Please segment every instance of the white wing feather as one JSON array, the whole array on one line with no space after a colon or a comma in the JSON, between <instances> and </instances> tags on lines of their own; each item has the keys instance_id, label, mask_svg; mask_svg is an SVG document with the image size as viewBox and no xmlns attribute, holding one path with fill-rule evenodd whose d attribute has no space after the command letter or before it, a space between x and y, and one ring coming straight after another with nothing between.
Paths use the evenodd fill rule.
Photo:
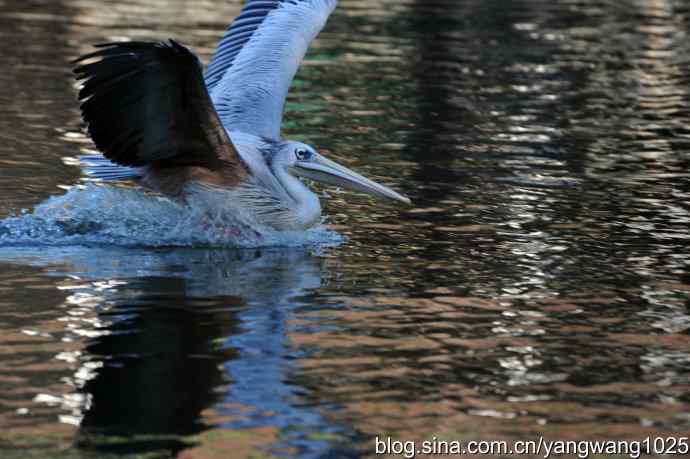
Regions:
<instances>
[{"instance_id":1,"label":"white wing feather","mask_svg":"<svg viewBox=\"0 0 690 459\"><path fill-rule=\"evenodd\" d=\"M329 16L336 6L338 0L260 0L247 3L244 10L222 40L206 74L206 79L214 105L227 130L244 132L271 139L279 139L284 105L291 82L310 44L324 26Z\"/></svg>"}]
</instances>

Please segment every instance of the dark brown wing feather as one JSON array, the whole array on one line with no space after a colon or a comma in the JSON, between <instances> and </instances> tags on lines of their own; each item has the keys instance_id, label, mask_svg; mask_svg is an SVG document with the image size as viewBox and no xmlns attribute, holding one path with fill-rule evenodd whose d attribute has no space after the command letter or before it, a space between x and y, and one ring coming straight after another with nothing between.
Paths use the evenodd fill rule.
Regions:
<instances>
[{"instance_id":1,"label":"dark brown wing feather","mask_svg":"<svg viewBox=\"0 0 690 459\"><path fill-rule=\"evenodd\" d=\"M111 161L124 166L151 166L157 169L201 167L223 175L228 183L239 183L249 173L228 136L215 110L205 85L199 60L189 49L170 39L170 43L130 42L100 44L96 52L81 57L74 62L82 64L74 69L78 79L84 82L79 94L83 119L88 123L88 131L99 150Z\"/></svg>"}]
</instances>

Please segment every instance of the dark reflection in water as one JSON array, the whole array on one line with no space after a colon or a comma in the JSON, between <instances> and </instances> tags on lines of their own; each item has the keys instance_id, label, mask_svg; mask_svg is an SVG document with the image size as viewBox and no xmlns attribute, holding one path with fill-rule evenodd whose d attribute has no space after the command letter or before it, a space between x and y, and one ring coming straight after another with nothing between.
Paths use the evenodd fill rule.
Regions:
<instances>
[{"instance_id":1,"label":"dark reflection in water","mask_svg":"<svg viewBox=\"0 0 690 459\"><path fill-rule=\"evenodd\" d=\"M90 362L102 362L103 366L94 371L93 378L88 380L82 389L83 394L88 394L90 407L86 412L81 423L81 444L88 446L92 435L97 434L95 445L101 435L128 436L151 436L141 443L124 443L121 448L131 452L165 449L177 451L185 444L169 439L175 435L192 435L208 428L199 419L202 411L223 397L215 388L227 384L222 371L222 363L237 357L236 350L221 347L216 341L237 332L238 322L234 310L245 301L241 298L212 297L208 298L188 297L188 280L165 277L147 277L131 282L110 292L116 299L106 312L99 315L100 320L112 320L112 324L99 331L103 334L86 344L85 350ZM104 448L109 451L113 446L105 444Z\"/></svg>"},{"instance_id":2,"label":"dark reflection in water","mask_svg":"<svg viewBox=\"0 0 690 459\"><path fill-rule=\"evenodd\" d=\"M300 457L371 456L371 437L388 433L399 439L497 440L562 439L641 439L648 435L677 436L690 430L690 249L690 189L689 4L681 0L542 0L508 2L493 0L367 1L343 0L299 74L287 107L286 135L302 139L411 195L415 208L375 206L364 197L330 190L324 202L331 227L350 238L346 244L312 255L308 250L232 251L0 247L0 422L8 456L64 457L172 451L182 458L247 457L254 453ZM0 168L4 215L35 204L77 180L79 171L58 161L91 148L81 132L66 62L103 39L176 37L209 56L228 19L237 12L241 3L172 0L115 2L106 10L92 0L0 2L0 48L17 70L0 75ZM27 47L17 47L10 37L26 37Z\"/></svg>"},{"instance_id":3,"label":"dark reflection in water","mask_svg":"<svg viewBox=\"0 0 690 459\"><path fill-rule=\"evenodd\" d=\"M76 445L105 454L177 453L189 448L203 455L207 449L231 452L279 451L285 447L304 456L348 453L344 446L338 446L347 431L335 424L327 422L312 408L295 403L304 390L288 381L296 357L287 342L291 317L303 294L320 287L322 272L320 260L304 250L280 251L141 250L133 254L124 250L74 248L39 250L18 248L5 250L3 258L55 270L58 277L68 276L73 282L58 288L70 291L58 320L68 325L52 335L62 335L62 342L80 341L78 349L61 349L52 357L73 364L74 372L61 378L77 391L60 395L40 393L33 400L66 410L60 420L80 427ZM220 429L232 429L233 434L224 435Z\"/></svg>"}]
</instances>

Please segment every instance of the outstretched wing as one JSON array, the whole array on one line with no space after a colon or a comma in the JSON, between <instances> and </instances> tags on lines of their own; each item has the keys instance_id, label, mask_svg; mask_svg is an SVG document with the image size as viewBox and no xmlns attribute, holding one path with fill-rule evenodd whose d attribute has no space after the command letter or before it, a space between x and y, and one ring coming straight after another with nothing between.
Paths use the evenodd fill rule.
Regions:
<instances>
[{"instance_id":1,"label":"outstretched wing","mask_svg":"<svg viewBox=\"0 0 690 459\"><path fill-rule=\"evenodd\" d=\"M324 26L330 14L336 6L338 0L248 0L241 13L226 32L206 72L205 77L213 102L227 130L237 130L272 139L279 139L284 105L290 84L310 44Z\"/></svg>"},{"instance_id":2,"label":"outstretched wing","mask_svg":"<svg viewBox=\"0 0 690 459\"><path fill-rule=\"evenodd\" d=\"M74 62L82 64L74 69L78 80L84 80L79 94L83 119L88 123L88 131L96 145L107 159L124 166L138 166L151 165L157 167L199 166L213 170L224 168L226 174L246 175L246 169L221 122L214 108L205 85L199 60L191 51L171 39L169 43L133 42L110 43L98 45L99 50L79 58Z\"/></svg>"}]
</instances>

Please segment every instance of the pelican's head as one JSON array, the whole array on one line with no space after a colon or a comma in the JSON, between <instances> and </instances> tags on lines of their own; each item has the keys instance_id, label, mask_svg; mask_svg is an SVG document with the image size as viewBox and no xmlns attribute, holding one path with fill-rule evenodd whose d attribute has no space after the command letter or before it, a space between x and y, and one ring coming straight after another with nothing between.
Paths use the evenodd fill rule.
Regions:
<instances>
[{"instance_id":1,"label":"pelican's head","mask_svg":"<svg viewBox=\"0 0 690 459\"><path fill-rule=\"evenodd\" d=\"M385 186L368 179L357 173L337 163L326 158L309 145L299 142L289 141L284 143L273 159L274 166L283 167L292 175L310 179L318 182L342 187L351 190L363 192L376 197L389 199L407 204L411 203L410 199L396 192Z\"/></svg>"}]
</instances>

